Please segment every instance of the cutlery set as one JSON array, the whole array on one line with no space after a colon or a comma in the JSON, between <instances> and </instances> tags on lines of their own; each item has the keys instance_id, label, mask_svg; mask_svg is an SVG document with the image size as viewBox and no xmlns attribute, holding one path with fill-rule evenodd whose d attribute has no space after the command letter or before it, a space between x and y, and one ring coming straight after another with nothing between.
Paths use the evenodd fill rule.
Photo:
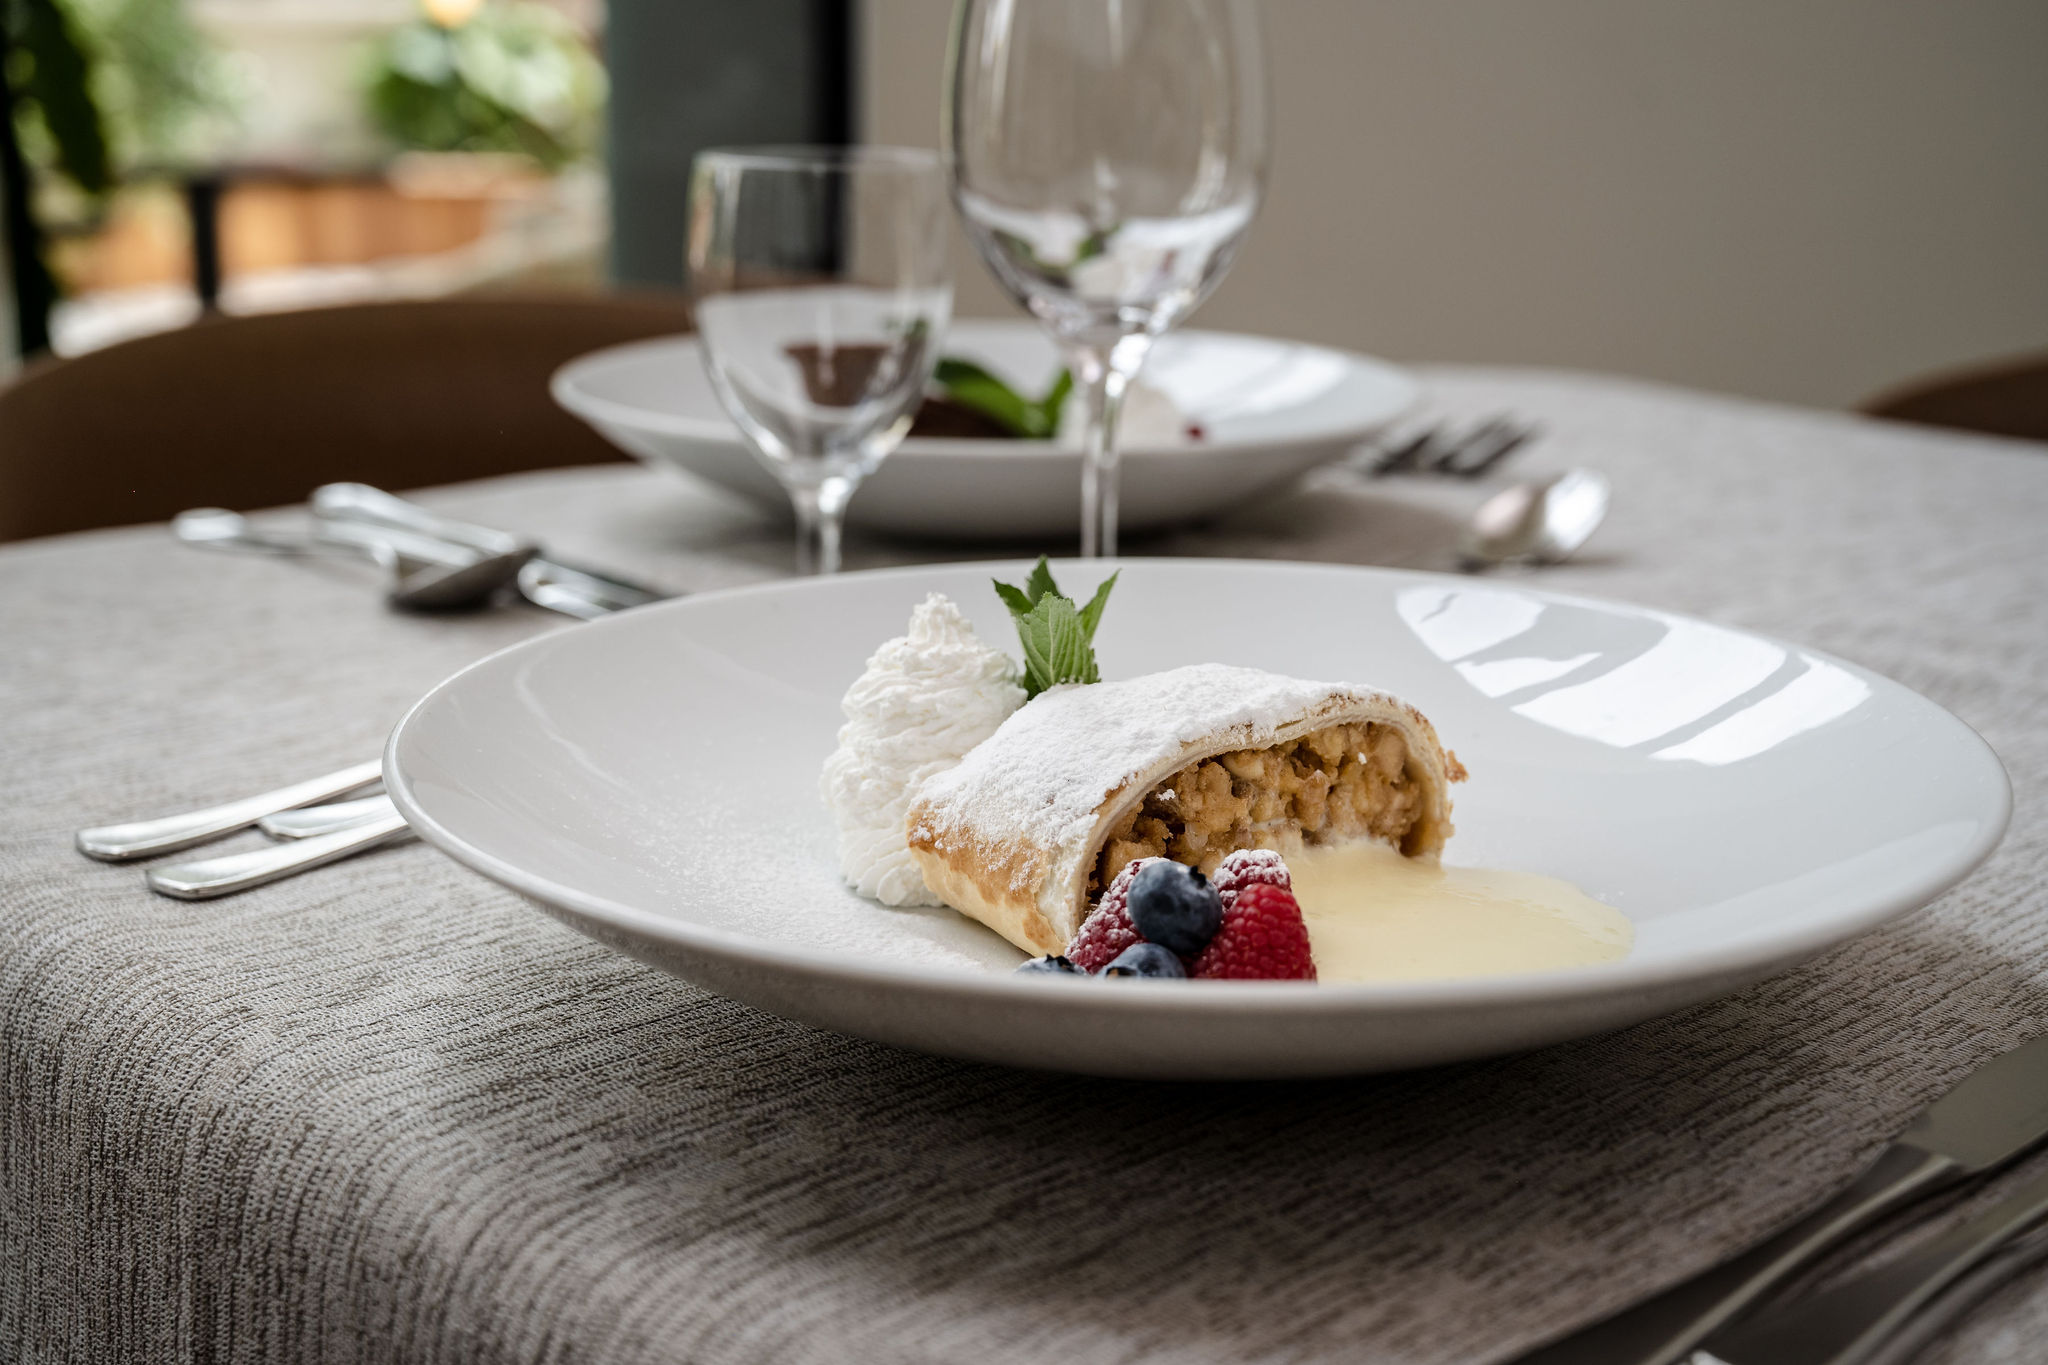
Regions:
<instances>
[{"instance_id":1,"label":"cutlery set","mask_svg":"<svg viewBox=\"0 0 2048 1365\"><path fill-rule=\"evenodd\" d=\"M534 605L586 620L669 596L658 589L545 555L536 544L508 533L448 518L364 484L341 483L321 486L312 496L313 524L308 533L288 534L267 529L234 512L216 508L192 509L172 521L172 533L187 544L226 551L292 556L353 553L379 563L392 578L386 596L393 606L421 611L473 609L487 604L509 588Z\"/></svg>"},{"instance_id":2,"label":"cutlery set","mask_svg":"<svg viewBox=\"0 0 2048 1365\"><path fill-rule=\"evenodd\" d=\"M2048 1039L2040 1039L1983 1065L1922 1114L1844 1191L1757 1245L1634 1306L1519 1358L1512 1365L1878 1365L1902 1360L2018 1271L2048 1255L2048 1174L2037 1177L1987 1211L1904 1255L1800 1298L1781 1292L1826 1258L1930 1195L1990 1174L2048 1138ZM549 557L534 543L501 531L452 520L363 484L333 484L315 491L313 529L298 536L277 532L220 509L196 509L173 523L180 540L210 548L282 555L355 554L387 569L391 604L416 611L480 607L510 589L536 605L585 620L665 597L660 590ZM267 848L153 867L144 881L156 893L191 901L228 895L415 837L381 786L381 765L373 760L274 790L180 815L79 831L78 850L103 862L131 862L175 853L255 827L274 842ZM1503 490L1476 517L1469 559L1496 562L1512 556L1542 561L1569 553L1606 511L1607 487L1596 473L1573 471L1557 479ZM1412 472L1476 479L1534 436L1534 429L1495 419L1459 436L1435 426L1389 450L1368 467L1374 474Z\"/></svg>"},{"instance_id":3,"label":"cutlery set","mask_svg":"<svg viewBox=\"0 0 2048 1365\"><path fill-rule=\"evenodd\" d=\"M1497 414L1467 429L1440 422L1392 441L1369 447L1351 459L1351 466L1373 477L1401 474L1435 475L1470 480L1480 479L1541 434L1540 427Z\"/></svg>"},{"instance_id":4,"label":"cutlery set","mask_svg":"<svg viewBox=\"0 0 2048 1365\"><path fill-rule=\"evenodd\" d=\"M1510 1365L1866 1365L1900 1360L2014 1274L2048 1253L2048 1175L2039 1175L1987 1211L1922 1247L1813 1294L1771 1305L1766 1301L1825 1258L1926 1197L1998 1171L2048 1139L2048 1038L2040 1038L1984 1063L1926 1109L1841 1193L1751 1248L1608 1318L1514 1360Z\"/></svg>"},{"instance_id":5,"label":"cutlery set","mask_svg":"<svg viewBox=\"0 0 2048 1365\"><path fill-rule=\"evenodd\" d=\"M1595 469L1574 468L1554 477L1516 482L1494 493L1470 517L1456 547L1458 567L1470 573L1512 563L1537 566L1561 563L1579 549L1603 521L1611 499L1610 482ZM1466 428L1444 421L1366 448L1348 460L1348 467L1367 476L1420 475L1475 481L1485 476L1541 435L1541 428L1501 414Z\"/></svg>"},{"instance_id":6,"label":"cutlery set","mask_svg":"<svg viewBox=\"0 0 2048 1365\"><path fill-rule=\"evenodd\" d=\"M313 529L294 535L262 528L235 512L211 508L190 510L173 520L173 533L187 543L212 549L291 556L353 553L370 559L391 574L386 599L399 608L427 611L483 607L510 589L535 606L589 620L670 596L650 586L546 556L536 544L502 531L454 520L365 484L325 484L313 494ZM356 796L382 782L381 764L373 760L286 787L188 813L79 831L78 851L103 862L132 862L174 853L256 827L278 846L155 867L145 873L145 885L159 894L186 900L210 899L250 889L414 836L386 795Z\"/></svg>"}]
</instances>

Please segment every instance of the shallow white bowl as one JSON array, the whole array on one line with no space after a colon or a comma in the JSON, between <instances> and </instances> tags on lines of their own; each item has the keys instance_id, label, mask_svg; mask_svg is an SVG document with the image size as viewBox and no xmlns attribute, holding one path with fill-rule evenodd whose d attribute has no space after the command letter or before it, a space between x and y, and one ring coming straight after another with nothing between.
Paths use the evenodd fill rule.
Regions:
<instances>
[{"instance_id":1,"label":"shallow white bowl","mask_svg":"<svg viewBox=\"0 0 2048 1365\"><path fill-rule=\"evenodd\" d=\"M840 694L928 590L949 593L989 641L1014 642L989 576L1019 580L1028 565L983 564L859 574L680 599L542 636L480 662L430 692L393 732L384 764L391 794L423 838L596 938L726 995L796 1019L914 1049L1029 1066L1153 1077L1302 1076L1406 1067L1528 1048L1638 1021L1736 989L1928 901L1983 860L2005 828L2011 797L2003 769L1979 737L1941 708L1883 677L1805 649L1650 610L1436 575L1288 564L1129 560L1102 627L1101 663L1110 678L1210 659L1386 688L1419 705L1469 767L1448 860L1562 875L1631 916L1638 940L1623 962L1553 973L1376 986L1014 978L1019 951L948 909L892 911L856 897L839 882L816 774L834 744ZM1057 568L1069 592L1091 589L1100 569L1070 562Z\"/></svg>"},{"instance_id":2,"label":"shallow white bowl","mask_svg":"<svg viewBox=\"0 0 2048 1365\"><path fill-rule=\"evenodd\" d=\"M1206 429L1207 440L1181 446L1128 445L1123 454L1120 525L1134 532L1212 514L1346 454L1415 404L1420 388L1409 374L1377 360L1328 348L1248 336L1191 331L1162 338L1142 374ZM909 439L864 484L849 506L849 523L884 532L946 538L1073 537L1079 522L1080 453L1051 442ZM678 467L779 511L788 508L787 496L751 453L715 399L694 337L672 337L625 344L580 357L557 372L550 387L557 401L624 450L651 464ZM1029 392L1041 392L1060 366L1054 348L1030 321L963 320L950 328L943 353L973 358Z\"/></svg>"}]
</instances>

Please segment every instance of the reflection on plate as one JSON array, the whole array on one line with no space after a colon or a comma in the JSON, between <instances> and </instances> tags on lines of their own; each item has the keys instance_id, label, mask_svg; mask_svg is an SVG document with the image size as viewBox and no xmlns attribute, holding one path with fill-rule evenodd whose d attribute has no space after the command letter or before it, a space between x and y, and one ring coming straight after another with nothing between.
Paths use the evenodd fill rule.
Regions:
<instances>
[{"instance_id":1,"label":"reflection on plate","mask_svg":"<svg viewBox=\"0 0 2048 1365\"><path fill-rule=\"evenodd\" d=\"M1201 443L1124 449L1121 525L1137 531L1212 514L1350 452L1413 405L1420 389L1407 373L1371 358L1313 345L1192 330L1163 337L1146 365L1143 377L1206 431ZM1079 523L1080 457L1076 451L1046 442L916 439L905 442L861 488L849 508L850 523L879 531L939 537L1072 537ZM787 496L754 459L716 402L693 337L625 343L578 359L557 372L551 387L556 400L623 449L649 463L679 468L783 512ZM1060 366L1052 345L1030 321L964 321L952 325L943 351L983 363L1025 391L1040 392Z\"/></svg>"},{"instance_id":2,"label":"reflection on plate","mask_svg":"<svg viewBox=\"0 0 2048 1365\"><path fill-rule=\"evenodd\" d=\"M983 564L862 574L680 599L534 639L459 673L424 699L393 734L385 764L392 795L425 839L609 944L745 1002L834 1029L945 1054L1050 1068L1149 1076L1290 1076L1398 1068L1522 1049L1627 1024L1728 992L1922 904L1962 877L1993 848L2010 812L2005 773L1979 738L1935 704L1874 674L1795 646L1640 608L1429 575L1306 565L1128 560L1100 662L1111 678L1215 659L1384 688L1421 706L1472 772L1460 791L1448 861L1560 876L1630 917L1636 944L1624 961L1547 973L1363 984L1122 983L1009 976L1017 951L952 910L889 910L858 898L837 880L831 827L814 791L820 761L833 747L841 691L928 590L949 593L988 640L1008 639L1009 623L987 582L1029 565Z\"/></svg>"}]
</instances>

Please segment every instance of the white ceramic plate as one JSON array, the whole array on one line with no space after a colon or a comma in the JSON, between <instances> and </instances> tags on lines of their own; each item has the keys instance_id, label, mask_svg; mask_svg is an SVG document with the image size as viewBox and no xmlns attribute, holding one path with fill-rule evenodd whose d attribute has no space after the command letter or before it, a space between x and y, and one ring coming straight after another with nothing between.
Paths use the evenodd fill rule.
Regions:
<instances>
[{"instance_id":1,"label":"white ceramic plate","mask_svg":"<svg viewBox=\"0 0 2048 1365\"><path fill-rule=\"evenodd\" d=\"M1207 429L1204 442L1166 447L1131 446L1124 450L1120 524L1130 531L1162 526L1216 512L1348 453L1414 404L1420 388L1406 372L1362 356L1299 343L1195 331L1162 338L1143 374ZM1079 523L1080 454L1050 442L907 440L858 491L849 507L849 522L883 532L945 538L1072 537ZM653 465L677 467L781 511L788 496L754 458L715 399L694 337L674 337L624 344L576 359L555 374L551 391L558 402L626 451ZM975 359L1028 391L1040 392L1060 367L1054 348L1029 321L964 321L951 327L943 352Z\"/></svg>"},{"instance_id":2,"label":"white ceramic plate","mask_svg":"<svg viewBox=\"0 0 2048 1365\"><path fill-rule=\"evenodd\" d=\"M1073 980L1009 976L1021 953L948 909L893 911L858 898L839 883L816 775L835 741L840 693L928 590L951 594L987 639L1015 643L990 572L1017 579L1025 564L983 564L859 574L680 599L542 636L480 662L430 692L394 731L384 765L391 795L426 840L602 941L729 996L796 1019L910 1048L1028 1066L1155 1077L1299 1076L1406 1067L1527 1048L1628 1024L1731 991L1928 901L1984 859L2006 825L2010 793L2002 767L1975 733L1930 701L1860 668L1797 647L1650 610L1435 575L1287 564L1129 560L1102 627L1100 660L1111 678L1211 659L1384 687L1418 704L1468 766L1448 861L1535 870L1568 878L1633 918L1638 939L1623 962L1554 973L1383 985ZM1071 562L1058 568L1068 591L1091 588L1099 571Z\"/></svg>"}]
</instances>

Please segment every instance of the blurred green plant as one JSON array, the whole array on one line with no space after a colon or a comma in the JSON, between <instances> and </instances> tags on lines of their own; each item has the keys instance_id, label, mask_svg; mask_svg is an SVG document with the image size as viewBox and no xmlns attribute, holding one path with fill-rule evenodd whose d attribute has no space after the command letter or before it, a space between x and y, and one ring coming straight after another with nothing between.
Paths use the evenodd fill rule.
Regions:
<instances>
[{"instance_id":1,"label":"blurred green plant","mask_svg":"<svg viewBox=\"0 0 2048 1365\"><path fill-rule=\"evenodd\" d=\"M519 153L552 172L587 156L595 149L606 85L602 66L575 25L557 11L526 0L489 0L479 6L455 0L436 0L421 18L390 33L374 49L366 89L370 113L381 130L402 148L425 151Z\"/></svg>"},{"instance_id":2,"label":"blurred green plant","mask_svg":"<svg viewBox=\"0 0 2048 1365\"><path fill-rule=\"evenodd\" d=\"M190 18L188 0L64 0L97 55L90 86L101 111L116 168L124 170L149 165L179 164L209 159L233 128L246 93L240 70Z\"/></svg>"},{"instance_id":3,"label":"blurred green plant","mask_svg":"<svg viewBox=\"0 0 2048 1365\"><path fill-rule=\"evenodd\" d=\"M204 142L234 116L236 84L231 68L187 15L185 0L0 0L0 178L7 207L8 265L16 293L20 347L25 355L47 347L47 317L61 290L46 256L50 229L85 230L100 220L123 170L204 156Z\"/></svg>"},{"instance_id":4,"label":"blurred green plant","mask_svg":"<svg viewBox=\"0 0 2048 1365\"><path fill-rule=\"evenodd\" d=\"M59 293L46 258L46 239L38 204L38 178L31 166L46 165L66 178L77 192L96 203L113 187L113 173L104 124L92 91L93 55L68 8L57 0L0 0L0 117L0 198L5 201L8 263L16 306L19 351L26 356L48 348L48 314Z\"/></svg>"}]
</instances>

